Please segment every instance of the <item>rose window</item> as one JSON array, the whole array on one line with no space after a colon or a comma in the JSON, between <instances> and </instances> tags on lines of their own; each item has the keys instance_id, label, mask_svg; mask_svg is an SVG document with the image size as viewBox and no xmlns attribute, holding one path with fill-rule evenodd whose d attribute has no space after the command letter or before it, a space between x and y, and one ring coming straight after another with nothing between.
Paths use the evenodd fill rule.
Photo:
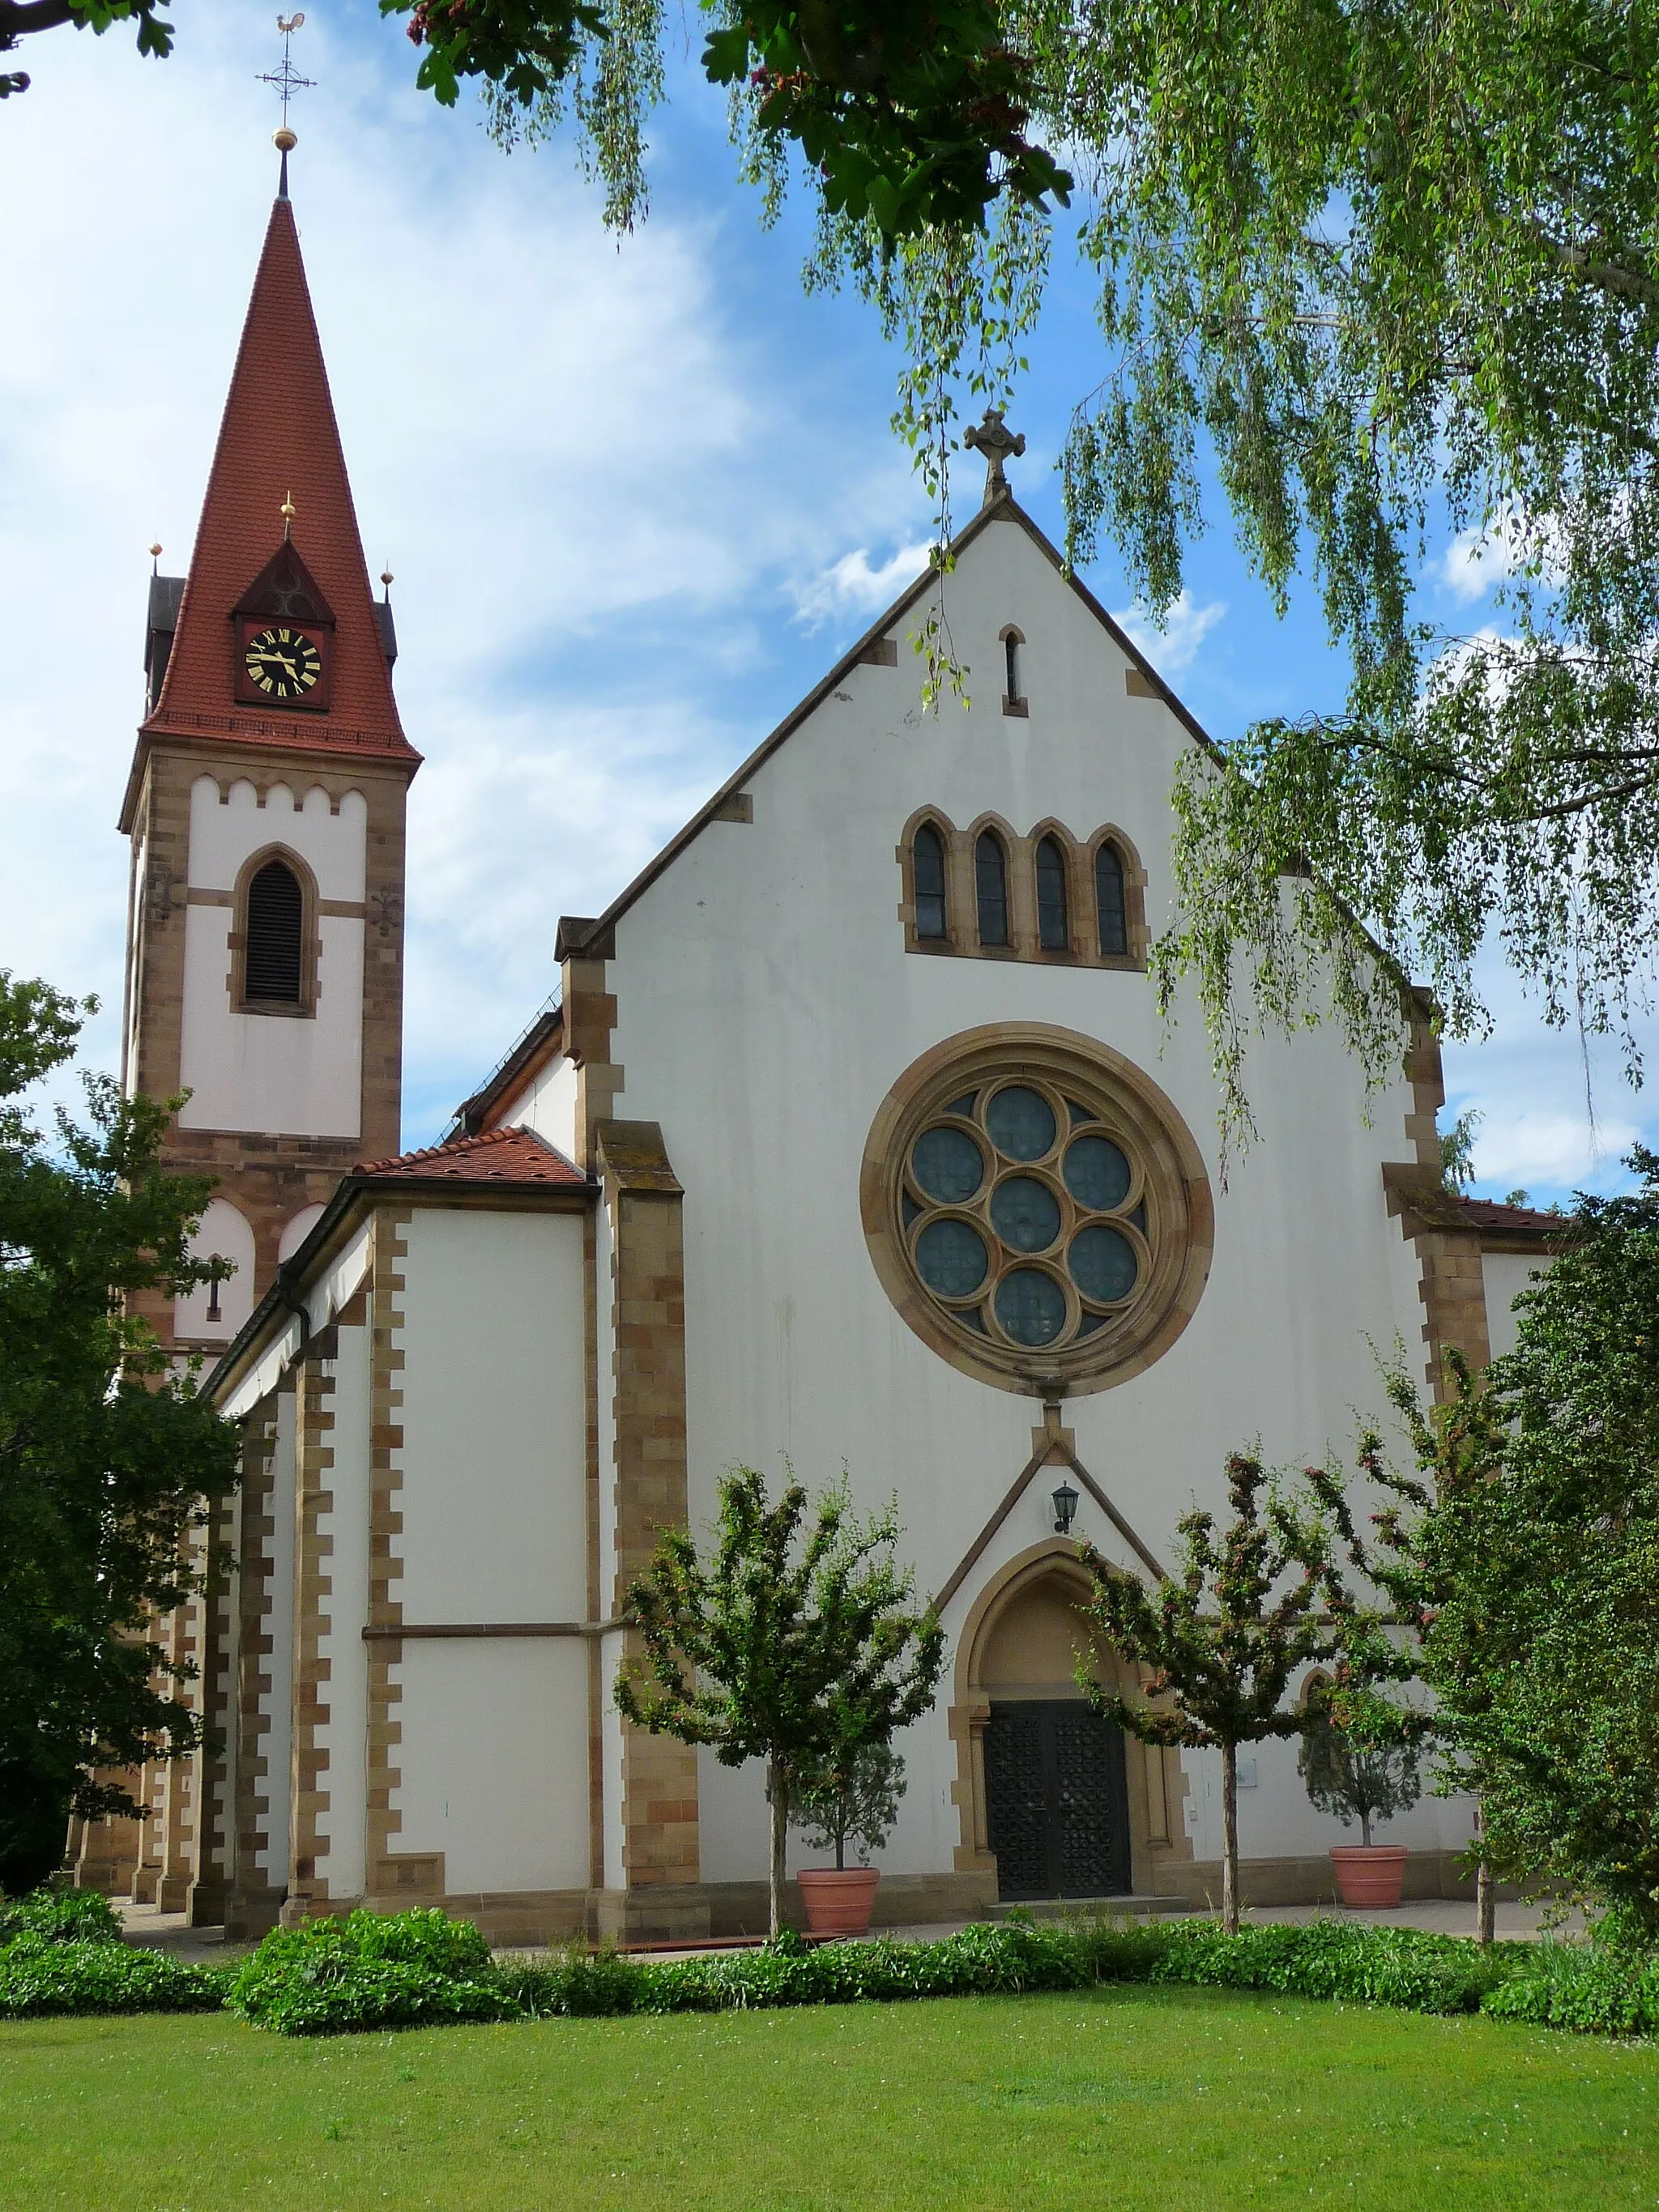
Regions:
<instances>
[{"instance_id":1,"label":"rose window","mask_svg":"<svg viewBox=\"0 0 1659 2212\"><path fill-rule=\"evenodd\" d=\"M959 1323L989 1338L1029 1351L1061 1346L1094 1334L1128 1303L1152 1271L1145 1182L1132 1138L1103 1122L1099 1108L1043 1083L1017 1082L988 1085L951 1099L909 1144L901 1210L917 1275Z\"/></svg>"},{"instance_id":2,"label":"rose window","mask_svg":"<svg viewBox=\"0 0 1659 2212\"><path fill-rule=\"evenodd\" d=\"M1143 1365L1183 1328L1208 1268L1209 1189L1194 1146L1160 1092L1116 1055L1079 1037L1030 1026L1024 1051L1008 1029L984 1034L996 1042L930 1070L925 1062L898 1086L878 1117L866 1163L865 1222L878 1269L910 1324L954 1361L1012 1389L1093 1389Z\"/></svg>"}]
</instances>

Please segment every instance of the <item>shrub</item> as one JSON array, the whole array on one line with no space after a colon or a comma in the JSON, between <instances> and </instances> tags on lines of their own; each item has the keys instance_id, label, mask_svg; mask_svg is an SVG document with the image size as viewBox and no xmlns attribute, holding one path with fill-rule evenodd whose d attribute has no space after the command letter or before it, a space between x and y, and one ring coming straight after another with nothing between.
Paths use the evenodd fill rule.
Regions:
<instances>
[{"instance_id":1,"label":"shrub","mask_svg":"<svg viewBox=\"0 0 1659 2212\"><path fill-rule=\"evenodd\" d=\"M1516 1972L1486 1997L1481 2008L1489 2015L1577 2032L1635 2036L1659 2033L1659 1957L1608 1946L1544 1942L1524 1947L1527 1955Z\"/></svg>"},{"instance_id":2,"label":"shrub","mask_svg":"<svg viewBox=\"0 0 1659 2212\"><path fill-rule=\"evenodd\" d=\"M1486 1995L1517 1970L1529 1945L1480 1946L1468 1938L1442 1936L1409 1929L1320 1920L1302 1927L1273 1924L1249 1926L1229 1939L1213 1922L1175 1923L1164 1928L1163 1952L1150 1977L1156 1981L1273 1990L1323 1998L1342 1997L1435 2014L1478 2010Z\"/></svg>"},{"instance_id":3,"label":"shrub","mask_svg":"<svg viewBox=\"0 0 1659 2212\"><path fill-rule=\"evenodd\" d=\"M462 2021L493 2021L522 2016L476 1926L451 1919L434 1908L384 1916L360 1910L347 1917L271 1932L232 1978L225 2002L240 2017L288 2034L325 2033Z\"/></svg>"},{"instance_id":4,"label":"shrub","mask_svg":"<svg viewBox=\"0 0 1659 2212\"><path fill-rule=\"evenodd\" d=\"M193 1966L157 1952L131 1948L120 1942L54 1940L49 1936L27 1932L15 1936L0 1951L0 2018L15 2019L46 2015L216 2010L225 2001L231 1970Z\"/></svg>"},{"instance_id":5,"label":"shrub","mask_svg":"<svg viewBox=\"0 0 1659 2212\"><path fill-rule=\"evenodd\" d=\"M54 1942L119 1942L123 1936L122 1920L106 1899L95 1892L42 1887L17 1899L0 1896L0 1947L9 1943L15 1937L27 1933Z\"/></svg>"}]
</instances>

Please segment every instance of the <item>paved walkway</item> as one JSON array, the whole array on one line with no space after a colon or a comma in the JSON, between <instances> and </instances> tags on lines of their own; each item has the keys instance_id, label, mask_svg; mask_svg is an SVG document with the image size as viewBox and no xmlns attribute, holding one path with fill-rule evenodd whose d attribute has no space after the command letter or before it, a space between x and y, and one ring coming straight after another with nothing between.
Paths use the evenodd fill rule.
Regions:
<instances>
[{"instance_id":1,"label":"paved walkway","mask_svg":"<svg viewBox=\"0 0 1659 2212\"><path fill-rule=\"evenodd\" d=\"M1416 1928L1445 1935L1474 1936L1474 1908L1471 1902L1430 1899L1401 1904L1398 1908L1355 1911L1328 1905L1249 1909L1243 1917L1250 1923L1304 1924L1321 1917L1372 1924ZM128 1941L198 1964L226 1963L246 1954L253 1946L245 1942L226 1944L222 1929L188 1928L183 1913L161 1913L153 1906L120 1905ZM1539 1932L1545 1908L1499 1901L1496 1910L1496 1933L1500 1939L1531 1936ZM884 1928L877 1933L911 1941L934 1941L957 1932L969 1923L960 1921ZM1582 1917L1575 1914L1565 1924L1565 1933L1582 1933Z\"/></svg>"}]
</instances>

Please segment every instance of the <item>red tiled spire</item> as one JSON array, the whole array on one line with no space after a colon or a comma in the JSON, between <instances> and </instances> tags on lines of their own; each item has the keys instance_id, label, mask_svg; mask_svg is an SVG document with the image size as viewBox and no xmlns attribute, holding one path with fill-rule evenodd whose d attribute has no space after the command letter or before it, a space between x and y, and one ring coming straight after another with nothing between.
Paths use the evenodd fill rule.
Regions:
<instances>
[{"instance_id":1,"label":"red tiled spire","mask_svg":"<svg viewBox=\"0 0 1659 2212\"><path fill-rule=\"evenodd\" d=\"M284 197L273 205L226 404L163 687L145 735L212 736L216 740L420 758L403 735L382 646L291 205ZM290 495L295 509L292 540L335 616L330 704L325 714L251 708L236 702L232 610L283 543L283 506Z\"/></svg>"}]
</instances>

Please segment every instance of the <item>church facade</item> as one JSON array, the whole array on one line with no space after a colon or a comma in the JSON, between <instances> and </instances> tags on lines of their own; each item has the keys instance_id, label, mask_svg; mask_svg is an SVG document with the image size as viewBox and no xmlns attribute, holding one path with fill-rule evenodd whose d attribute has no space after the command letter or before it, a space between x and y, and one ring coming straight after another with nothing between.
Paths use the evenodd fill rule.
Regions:
<instances>
[{"instance_id":1,"label":"church facade","mask_svg":"<svg viewBox=\"0 0 1659 2212\"><path fill-rule=\"evenodd\" d=\"M1193 1500L1220 1504L1225 1453L1256 1439L1273 1461L1340 1453L1381 1395L1376 1355L1403 1340L1429 1382L1448 1343L1480 1361L1508 1341L1544 1218L1449 1198L1439 1183L1437 1052L1425 1022L1398 1084L1371 1100L1333 1030L1250 1048L1256 1139L1221 1178L1209 1047L1196 1013L1159 1015L1146 956L1171 902L1170 787L1201 730L993 474L945 588L972 704L924 714L907 642L938 580L921 576L603 915L560 922L558 997L429 1150L398 1151L403 804L416 765L391 696L391 611L369 592L287 200L274 211L188 581L155 581L150 702L127 807L135 853L129 1079L154 1092L189 1086L175 1156L222 1177L201 1239L239 1273L159 1319L244 1433L244 1480L214 1532L236 1570L182 1625L219 1745L159 1787L143 1840L84 1845L82 1869L240 1932L367 1904L440 1903L514 1942L585 1930L643 1940L763 1928L766 1822L760 1777L625 1725L610 1693L629 1642L625 1592L664 1528L708 1521L720 1471L740 1463L898 1504L920 1587L939 1603L951 1652L936 1707L901 1740L908 1784L882 1865L881 1916L919 1922L1050 1896L1205 1899L1218 1892L1219 1775L1208 1756L1143 1747L1098 1722L1075 1685L1079 1537L1126 1573L1157 1576ZM1288 1745L1241 1762L1245 1893L1264 1903L1328 1895L1328 1845L1345 1835L1307 1804ZM1419 1893L1451 1893L1468 1809L1431 1799L1393 1826Z\"/></svg>"}]
</instances>

